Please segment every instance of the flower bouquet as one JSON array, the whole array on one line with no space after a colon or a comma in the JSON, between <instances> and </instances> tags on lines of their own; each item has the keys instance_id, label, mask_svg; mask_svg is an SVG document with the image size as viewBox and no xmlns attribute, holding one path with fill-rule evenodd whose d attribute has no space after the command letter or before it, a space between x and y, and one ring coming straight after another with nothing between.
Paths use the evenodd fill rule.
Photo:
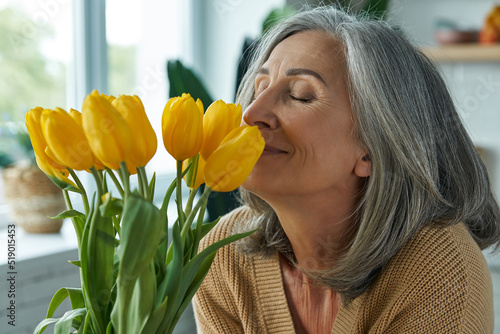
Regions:
<instances>
[{"instance_id":1,"label":"flower bouquet","mask_svg":"<svg viewBox=\"0 0 500 334\"><path fill-rule=\"evenodd\" d=\"M52 181L62 189L68 209L56 217L72 219L78 242L79 259L69 262L80 268L81 288L59 288L48 307L47 317L39 323L33 333L42 333L49 324L55 324L53 333L149 333L172 333L179 318L188 305L206 275L219 248L248 235L253 232L234 235L210 245L202 251L198 250L199 242L217 222L204 223L204 212L211 191L233 191L244 181L257 161L265 145L257 127L240 126L242 114L241 107L220 100L213 103L205 113L201 100L196 101L188 94L169 99L164 109L162 119L162 131L164 146L177 162L177 175L166 192L160 207L154 205L156 174L149 179L144 168L157 151L157 139L138 96L123 95L116 98L93 92L84 99L81 113L75 110L33 108L26 114L26 123L36 156L37 164ZM96 189L90 197L75 171L86 171L92 174ZM178 213L169 238L167 208L172 196L175 200ZM55 311L66 298L71 300L72 309L59 318L52 318ZM74 209L68 192L75 192L81 195L83 213ZM190 189L189 198L183 203L182 194L183 180ZM198 188L205 182L205 188L199 199L195 201ZM131 188L131 176L137 179L137 189Z\"/></svg>"}]
</instances>

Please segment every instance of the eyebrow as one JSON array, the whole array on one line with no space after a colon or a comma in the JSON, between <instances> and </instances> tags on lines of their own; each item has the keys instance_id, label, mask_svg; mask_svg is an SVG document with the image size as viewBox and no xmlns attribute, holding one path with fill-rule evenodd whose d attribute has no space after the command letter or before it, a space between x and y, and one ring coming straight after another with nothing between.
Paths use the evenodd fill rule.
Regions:
<instances>
[{"instance_id":1,"label":"eyebrow","mask_svg":"<svg viewBox=\"0 0 500 334\"><path fill-rule=\"evenodd\" d=\"M326 82L321 76L321 75L316 72L312 70L301 68L291 68L286 71L286 75L288 76L309 75L314 77L321 81L325 86L328 86ZM260 74L269 75L270 73L269 69L262 67L257 72L257 74Z\"/></svg>"}]
</instances>

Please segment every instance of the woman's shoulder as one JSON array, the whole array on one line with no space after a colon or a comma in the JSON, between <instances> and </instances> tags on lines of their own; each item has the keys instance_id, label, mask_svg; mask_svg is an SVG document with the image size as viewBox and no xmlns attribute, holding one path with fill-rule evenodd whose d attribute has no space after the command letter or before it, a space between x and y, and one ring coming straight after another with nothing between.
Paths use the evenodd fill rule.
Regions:
<instances>
[{"instance_id":1,"label":"woman's shoulder","mask_svg":"<svg viewBox=\"0 0 500 334\"><path fill-rule=\"evenodd\" d=\"M424 273L431 275L437 268L441 271L464 275L469 275L489 273L486 261L480 249L467 228L462 222L454 225L444 227L438 224L432 224L424 228L408 241L389 263L389 267L395 270L403 270L409 274L414 275Z\"/></svg>"},{"instance_id":2,"label":"woman's shoulder","mask_svg":"<svg viewBox=\"0 0 500 334\"><path fill-rule=\"evenodd\" d=\"M433 332L474 332L474 328L480 332L488 332L492 327L493 309L491 276L485 258L463 222L447 227L433 224L424 228L406 243L382 270L377 279L367 292L365 301L373 305L371 314L373 322L391 324L386 330L404 331L413 326Z\"/></svg>"}]
</instances>

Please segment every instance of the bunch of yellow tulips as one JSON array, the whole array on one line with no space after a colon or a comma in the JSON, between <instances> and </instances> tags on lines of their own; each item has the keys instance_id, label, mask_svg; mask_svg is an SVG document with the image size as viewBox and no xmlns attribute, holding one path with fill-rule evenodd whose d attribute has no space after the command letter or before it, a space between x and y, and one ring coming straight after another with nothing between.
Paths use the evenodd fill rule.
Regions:
<instances>
[{"instance_id":1,"label":"bunch of yellow tulips","mask_svg":"<svg viewBox=\"0 0 500 334\"><path fill-rule=\"evenodd\" d=\"M160 209L154 206L156 174L148 181L145 167L157 151L157 138L138 96L122 95L116 98L94 91L84 99L81 113L76 110L33 108L26 114L26 123L36 156L37 164L52 181L62 189L68 209L55 218L71 218L78 239L79 259L69 262L79 267L81 279L81 288L62 288L56 292L48 308L47 317L35 328L35 333L42 333L49 324L55 324L54 333L70 333L75 330L79 333L171 333L208 271L218 248L246 236L252 232L233 235L198 252L199 241L218 222L204 223L204 213L211 190L229 192L240 186L247 177L263 151L265 143L257 127L241 126L242 111L240 105L228 104L219 99L205 111L200 99L196 101L188 94L172 98L166 104L161 121L163 142L166 149L177 161L177 175L164 195ZM90 201L84 186L75 171L88 171L94 176L96 190ZM176 189L177 217L169 236L167 208ZM72 309L60 318L53 318L54 312L65 298L71 299ZM83 213L74 209L68 191L80 193L83 204ZM191 190L185 206L182 197L182 178ZM194 200L198 189L202 183L206 184L204 191L195 205ZM137 189L131 189L131 175L137 175ZM108 187L109 179L114 184L116 191Z\"/></svg>"}]
</instances>

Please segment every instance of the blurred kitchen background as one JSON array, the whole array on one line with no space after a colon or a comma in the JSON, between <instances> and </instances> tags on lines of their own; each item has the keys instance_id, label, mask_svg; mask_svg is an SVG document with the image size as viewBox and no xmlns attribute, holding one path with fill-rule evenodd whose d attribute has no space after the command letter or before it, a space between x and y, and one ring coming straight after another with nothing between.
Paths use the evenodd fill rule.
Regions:
<instances>
[{"instance_id":1,"label":"blurred kitchen background","mask_svg":"<svg viewBox=\"0 0 500 334\"><path fill-rule=\"evenodd\" d=\"M17 235L19 276L18 325L14 328L6 327L4 292L6 265L6 226L13 222L7 184L3 184L9 165L29 164L29 153L25 153L26 143L22 137L25 111L35 106L73 108L80 110L84 96L94 89L111 95L136 94L141 97L153 126L161 139L160 118L170 90L166 67L169 60L179 60L199 77L212 98L234 102L238 64L245 42L256 38L261 34L265 20L274 9L284 13L299 9L306 3L316 5L316 1L274 0L173 0L164 1L142 0L0 0L0 174L0 269L0 320L0 333L32 333L35 326L44 316L49 300L58 287L79 285L78 271L66 261L76 256L76 242L70 224L64 223L60 232L50 234L28 233L18 226ZM398 26L426 53L435 60L447 81L460 113L489 170L495 194L500 198L500 45L491 32L484 32L487 17L500 2L487 0L391 0L383 18ZM164 150L160 140L157 154L148 166L148 173L156 171L161 179L170 179L176 165ZM500 333L500 255L487 255L495 290L496 333ZM183 319L184 327L179 327L176 333L194 333L193 313L187 312ZM352 1L349 6L355 10L363 7L364 1Z\"/></svg>"}]
</instances>

